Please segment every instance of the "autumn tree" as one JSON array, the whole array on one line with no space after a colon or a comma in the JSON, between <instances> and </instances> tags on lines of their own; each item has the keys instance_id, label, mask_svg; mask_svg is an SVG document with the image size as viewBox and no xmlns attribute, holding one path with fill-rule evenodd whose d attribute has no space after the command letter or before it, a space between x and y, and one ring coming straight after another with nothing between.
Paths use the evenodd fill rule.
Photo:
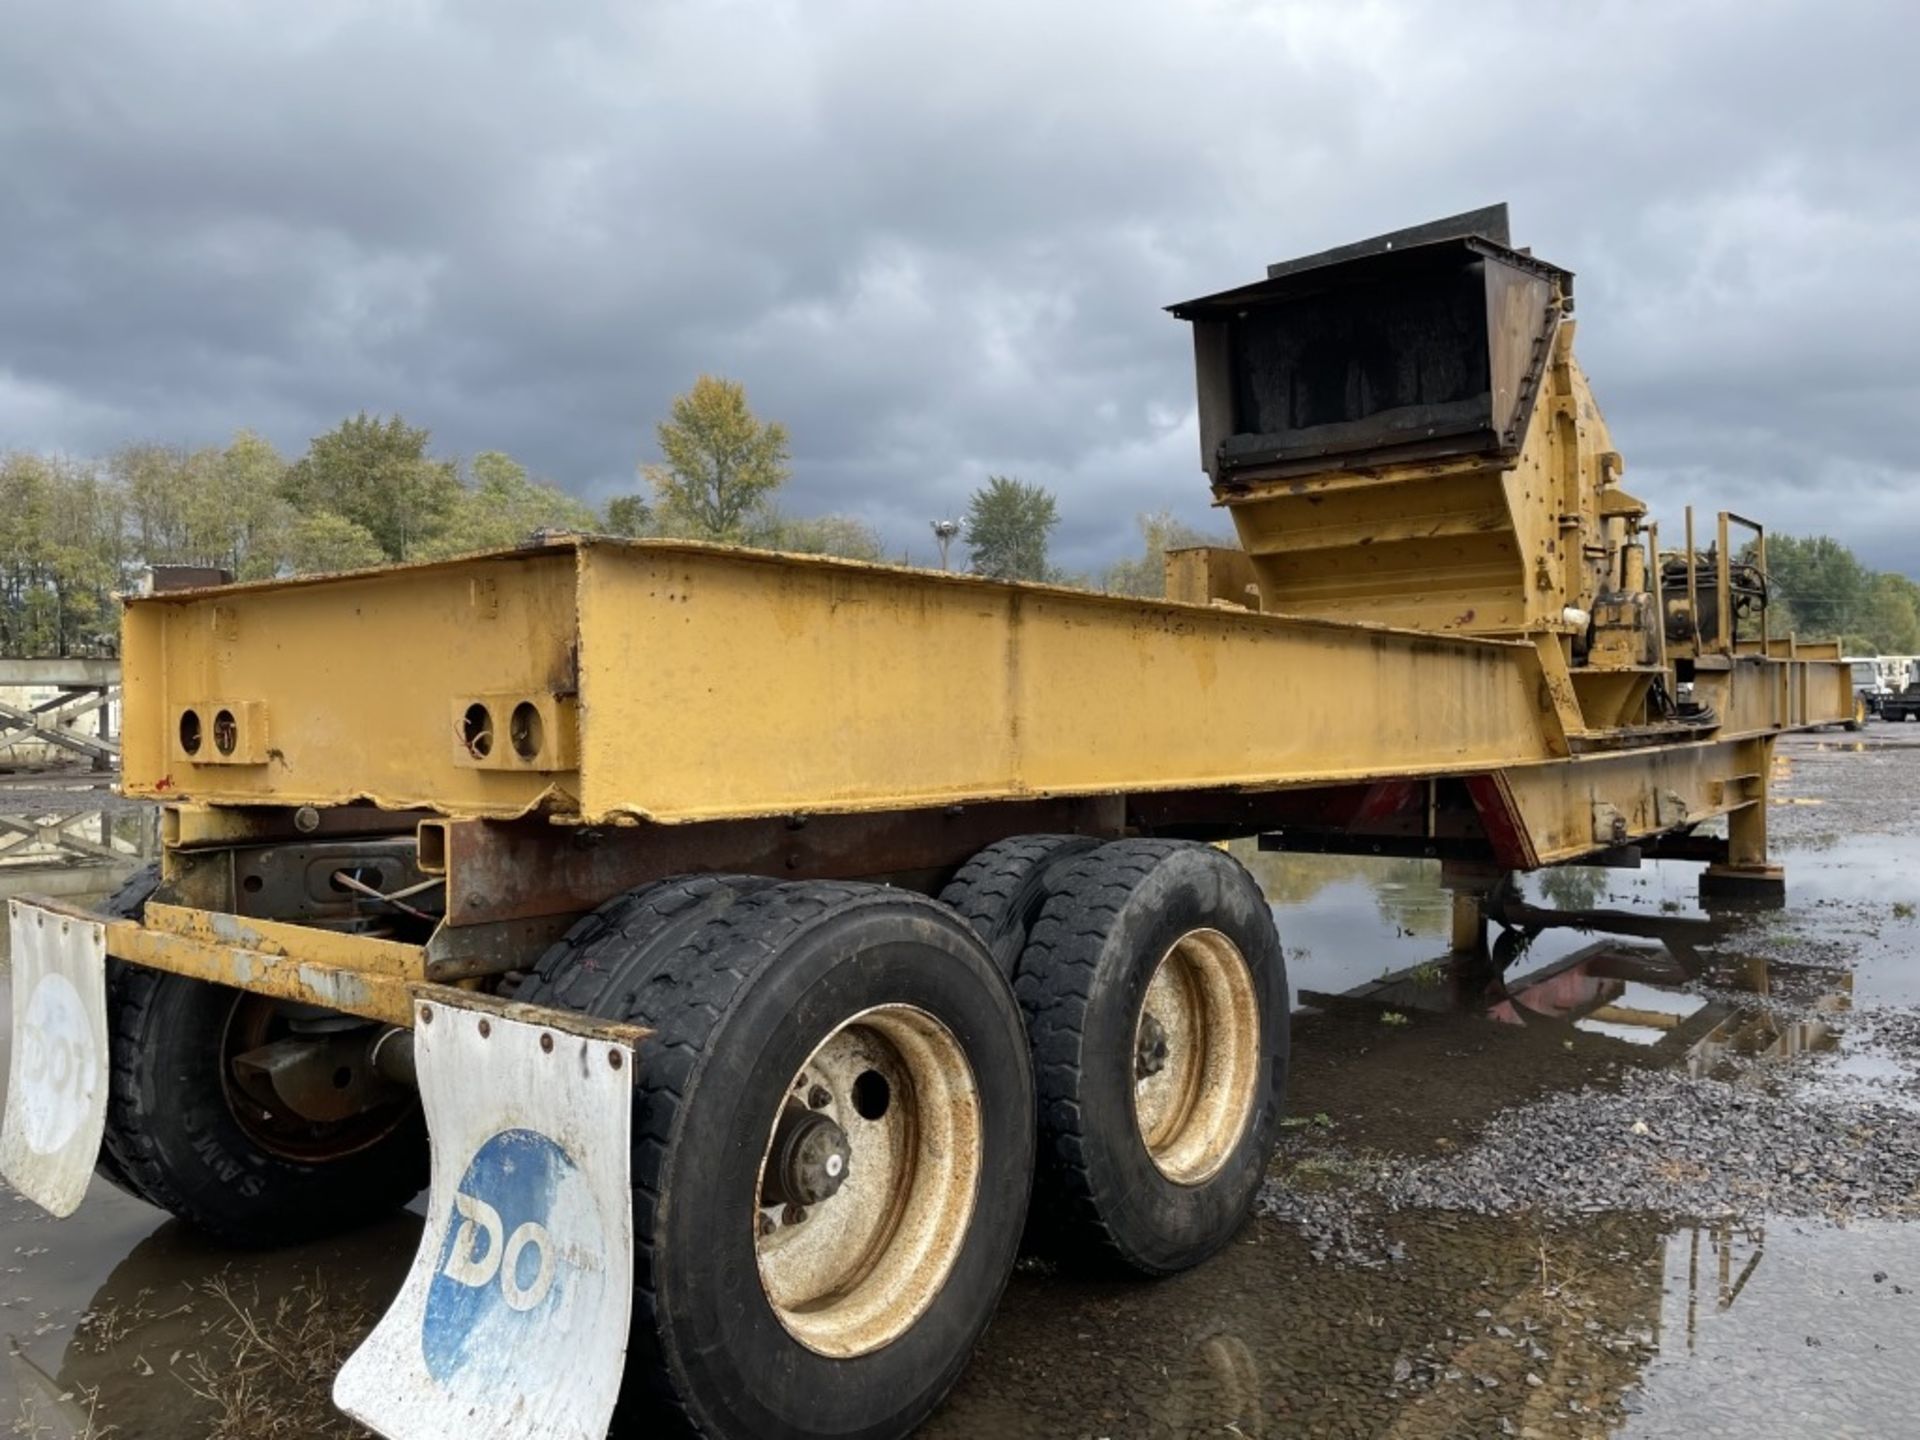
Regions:
<instances>
[{"instance_id":1,"label":"autumn tree","mask_svg":"<svg viewBox=\"0 0 1920 1440\"><path fill-rule=\"evenodd\" d=\"M659 522L664 532L702 539L741 541L770 508L772 497L788 477L788 436L782 424L759 421L750 410L742 384L702 374L690 390L673 400L669 419L659 423L655 433L663 460L643 467L643 475L652 488Z\"/></svg>"},{"instance_id":2,"label":"autumn tree","mask_svg":"<svg viewBox=\"0 0 1920 1440\"><path fill-rule=\"evenodd\" d=\"M977 573L1003 579L1042 580L1048 576L1048 539L1058 519L1055 497L1045 488L1010 477L990 476L985 485L972 493L964 523L964 537L970 552L971 568Z\"/></svg>"},{"instance_id":3,"label":"autumn tree","mask_svg":"<svg viewBox=\"0 0 1920 1440\"><path fill-rule=\"evenodd\" d=\"M305 456L287 470L281 492L301 515L331 514L349 520L373 536L387 559L406 560L448 523L459 501L461 488L453 464L427 457L430 431L408 425L398 414L382 419L363 412L313 440Z\"/></svg>"},{"instance_id":4,"label":"autumn tree","mask_svg":"<svg viewBox=\"0 0 1920 1440\"><path fill-rule=\"evenodd\" d=\"M596 528L597 518L590 507L553 485L533 479L522 465L503 452L489 451L476 455L443 528L420 544L415 552L421 559L517 545L539 530L587 531Z\"/></svg>"}]
</instances>

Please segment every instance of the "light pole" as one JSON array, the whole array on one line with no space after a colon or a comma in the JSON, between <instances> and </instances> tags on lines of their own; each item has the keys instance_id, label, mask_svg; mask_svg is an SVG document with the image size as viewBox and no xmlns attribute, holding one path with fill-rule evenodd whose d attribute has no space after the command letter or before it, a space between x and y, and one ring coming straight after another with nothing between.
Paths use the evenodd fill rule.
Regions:
<instances>
[{"instance_id":1,"label":"light pole","mask_svg":"<svg viewBox=\"0 0 1920 1440\"><path fill-rule=\"evenodd\" d=\"M953 519L936 519L931 522L931 528L936 538L939 548L941 570L947 570L949 549L952 540L960 531L960 523Z\"/></svg>"}]
</instances>

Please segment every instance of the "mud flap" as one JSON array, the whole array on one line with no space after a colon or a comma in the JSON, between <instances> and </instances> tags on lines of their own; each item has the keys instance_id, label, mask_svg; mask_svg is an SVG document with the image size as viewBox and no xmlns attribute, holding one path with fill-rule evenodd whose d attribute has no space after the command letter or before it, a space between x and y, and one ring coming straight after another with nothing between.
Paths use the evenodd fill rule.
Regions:
<instances>
[{"instance_id":1,"label":"mud flap","mask_svg":"<svg viewBox=\"0 0 1920 1440\"><path fill-rule=\"evenodd\" d=\"M631 1315L633 1253L629 1148L634 1060L632 1041L612 1026L597 1034L591 1021L560 1028L530 1022L524 1010L440 990L416 1007L415 1062L433 1149L427 1221L416 1258L393 1305L335 1379L334 1402L347 1414L394 1440L603 1440L619 1392Z\"/></svg>"},{"instance_id":2,"label":"mud flap","mask_svg":"<svg viewBox=\"0 0 1920 1440\"><path fill-rule=\"evenodd\" d=\"M0 1173L14 1189L55 1216L66 1217L79 1208L98 1158L106 1117L109 1065L105 986L105 925L14 900L9 905L12 975L12 1047L4 1122L0 1122Z\"/></svg>"}]
</instances>

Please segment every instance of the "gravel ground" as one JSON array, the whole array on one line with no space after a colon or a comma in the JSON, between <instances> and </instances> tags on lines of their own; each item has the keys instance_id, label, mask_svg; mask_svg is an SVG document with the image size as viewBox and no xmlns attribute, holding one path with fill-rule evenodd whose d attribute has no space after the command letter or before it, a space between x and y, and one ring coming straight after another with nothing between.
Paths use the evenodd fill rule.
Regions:
<instances>
[{"instance_id":1,"label":"gravel ground","mask_svg":"<svg viewBox=\"0 0 1920 1440\"><path fill-rule=\"evenodd\" d=\"M1532 1209L1558 1215L1630 1210L1697 1219L1752 1215L1836 1220L1906 1218L1920 1212L1920 1132L1910 1111L1833 1097L1809 1087L1773 1087L1644 1070L1628 1074L1619 1089L1556 1094L1498 1116L1466 1154L1425 1160L1316 1157L1319 1172L1341 1174L1387 1209L1436 1208L1482 1215ZM1350 1191L1338 1196L1290 1196L1285 1181L1273 1181L1262 1198L1265 1212L1311 1226L1336 1256L1368 1255Z\"/></svg>"}]
</instances>

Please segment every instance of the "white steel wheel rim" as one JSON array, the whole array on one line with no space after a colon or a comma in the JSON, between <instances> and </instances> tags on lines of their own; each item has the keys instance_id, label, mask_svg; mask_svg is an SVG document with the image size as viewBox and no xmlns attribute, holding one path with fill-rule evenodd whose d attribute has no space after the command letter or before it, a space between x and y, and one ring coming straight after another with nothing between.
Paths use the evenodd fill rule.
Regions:
<instances>
[{"instance_id":1,"label":"white steel wheel rim","mask_svg":"<svg viewBox=\"0 0 1920 1440\"><path fill-rule=\"evenodd\" d=\"M848 1157L838 1190L793 1220L790 1207L764 1204L767 1175L782 1114L772 1117L756 1183L752 1224L760 1282L774 1314L793 1339L828 1358L849 1358L878 1350L898 1339L920 1318L947 1280L968 1234L982 1170L981 1104L975 1076L963 1048L944 1024L916 1006L897 1004L874 1007L848 1018L814 1050L788 1087L781 1106L803 1105L834 1120L844 1132ZM878 1116L869 1113L883 1081L886 1103Z\"/></svg>"},{"instance_id":2,"label":"white steel wheel rim","mask_svg":"<svg viewBox=\"0 0 1920 1440\"><path fill-rule=\"evenodd\" d=\"M1219 1172L1236 1149L1254 1113L1260 1070L1260 1012L1251 971L1237 944L1218 930L1201 927L1178 937L1161 958L1144 994L1134 1033L1132 1098L1135 1123L1152 1164L1169 1180L1187 1187L1204 1183Z\"/></svg>"}]
</instances>

